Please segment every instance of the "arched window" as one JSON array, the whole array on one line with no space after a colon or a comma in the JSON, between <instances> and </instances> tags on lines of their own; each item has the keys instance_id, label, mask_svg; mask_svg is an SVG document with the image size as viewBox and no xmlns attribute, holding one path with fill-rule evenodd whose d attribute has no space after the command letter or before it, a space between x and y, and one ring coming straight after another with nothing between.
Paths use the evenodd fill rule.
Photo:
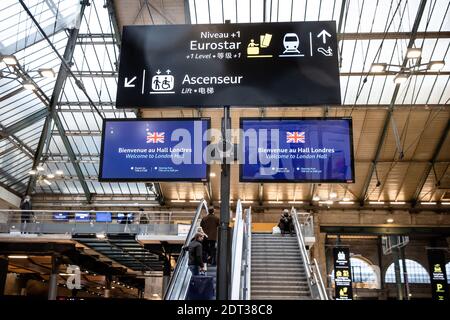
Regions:
<instances>
[{"instance_id":1,"label":"arched window","mask_svg":"<svg viewBox=\"0 0 450 320\"><path fill-rule=\"evenodd\" d=\"M350 261L352 281L356 287L363 288L379 288L379 277L375 270L378 266L373 266L364 259L356 257L351 257ZM331 281L335 282L334 281L334 269L331 275Z\"/></svg>"},{"instance_id":2,"label":"arched window","mask_svg":"<svg viewBox=\"0 0 450 320\"><path fill-rule=\"evenodd\" d=\"M413 260L405 259L408 279L408 283L430 283L430 277L426 269L419 263ZM395 283L395 267L393 262L388 268L385 275L385 283ZM399 260L400 268L400 272L401 282L404 283L403 272L403 264L402 260Z\"/></svg>"},{"instance_id":3,"label":"arched window","mask_svg":"<svg viewBox=\"0 0 450 320\"><path fill-rule=\"evenodd\" d=\"M449 261L446 265L446 271L447 281L450 285L450 263Z\"/></svg>"}]
</instances>

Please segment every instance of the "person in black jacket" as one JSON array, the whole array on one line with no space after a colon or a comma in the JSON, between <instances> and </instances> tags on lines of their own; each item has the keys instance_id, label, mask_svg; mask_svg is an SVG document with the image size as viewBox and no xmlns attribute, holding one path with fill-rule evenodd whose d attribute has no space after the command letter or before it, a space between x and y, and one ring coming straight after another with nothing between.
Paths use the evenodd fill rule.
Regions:
<instances>
[{"instance_id":1,"label":"person in black jacket","mask_svg":"<svg viewBox=\"0 0 450 320\"><path fill-rule=\"evenodd\" d=\"M20 205L20 209L23 210L21 214L21 223L24 224L23 227L23 231L26 231L26 224L32 222L33 212L29 210L32 210L32 206L30 196L28 195L24 197L24 199Z\"/></svg>"},{"instance_id":2,"label":"person in black jacket","mask_svg":"<svg viewBox=\"0 0 450 320\"><path fill-rule=\"evenodd\" d=\"M289 210L285 209L284 209L282 214L278 225L281 231L281 234L283 235L286 233L290 233L292 236L294 232L294 228L292 216L289 214Z\"/></svg>"},{"instance_id":3,"label":"person in black jacket","mask_svg":"<svg viewBox=\"0 0 450 320\"><path fill-rule=\"evenodd\" d=\"M34 213L28 210L32 210L32 206L30 196L28 196L28 195L24 197L24 199L20 205L20 209L23 210L21 216L21 221L22 223L27 222L31 222L31 219Z\"/></svg>"},{"instance_id":4,"label":"person in black jacket","mask_svg":"<svg viewBox=\"0 0 450 320\"><path fill-rule=\"evenodd\" d=\"M199 232L198 231L195 235L193 240L189 243L188 247L189 253L189 257L188 266L192 273L192 275L197 275L202 271L204 270L204 266L203 257L202 258L203 251L202 242L204 238L203 234Z\"/></svg>"}]
</instances>

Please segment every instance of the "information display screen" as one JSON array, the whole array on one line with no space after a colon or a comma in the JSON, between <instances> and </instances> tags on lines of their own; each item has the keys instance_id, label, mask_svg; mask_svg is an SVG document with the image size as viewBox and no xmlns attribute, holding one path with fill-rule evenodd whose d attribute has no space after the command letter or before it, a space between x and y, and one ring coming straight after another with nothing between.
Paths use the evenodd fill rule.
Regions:
<instances>
[{"instance_id":1,"label":"information display screen","mask_svg":"<svg viewBox=\"0 0 450 320\"><path fill-rule=\"evenodd\" d=\"M241 130L241 150L240 181L245 182L321 182L354 183L354 172L352 128L352 118L241 118L240 124Z\"/></svg>"},{"instance_id":2,"label":"information display screen","mask_svg":"<svg viewBox=\"0 0 450 320\"><path fill-rule=\"evenodd\" d=\"M110 212L97 212L96 215L96 222L112 222L112 216Z\"/></svg>"},{"instance_id":3,"label":"information display screen","mask_svg":"<svg viewBox=\"0 0 450 320\"><path fill-rule=\"evenodd\" d=\"M67 221L69 220L68 215L68 214L64 212L60 212L58 213L54 213L53 215L53 219L57 221Z\"/></svg>"},{"instance_id":4,"label":"information display screen","mask_svg":"<svg viewBox=\"0 0 450 320\"><path fill-rule=\"evenodd\" d=\"M210 118L192 118L166 119L132 119L128 120L118 119L105 120L103 124L103 130L99 181L207 181L209 168L203 155L208 143L208 131L210 124Z\"/></svg>"},{"instance_id":5,"label":"information display screen","mask_svg":"<svg viewBox=\"0 0 450 320\"><path fill-rule=\"evenodd\" d=\"M75 220L78 221L90 221L90 213L81 212L79 213L75 213Z\"/></svg>"}]
</instances>

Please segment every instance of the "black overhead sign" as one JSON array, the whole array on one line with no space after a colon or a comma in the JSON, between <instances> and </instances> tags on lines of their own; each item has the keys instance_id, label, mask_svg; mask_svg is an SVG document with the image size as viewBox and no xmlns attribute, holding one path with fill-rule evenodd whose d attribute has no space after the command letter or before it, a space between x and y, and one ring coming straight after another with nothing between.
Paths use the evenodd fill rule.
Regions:
<instances>
[{"instance_id":1,"label":"black overhead sign","mask_svg":"<svg viewBox=\"0 0 450 320\"><path fill-rule=\"evenodd\" d=\"M337 104L341 104L337 50L336 27L334 21L245 24L177 25L149 26L124 26L123 33L116 104L118 108L133 107L157 107L180 106L208 107L229 105L234 106L279 106Z\"/></svg>"},{"instance_id":2,"label":"black overhead sign","mask_svg":"<svg viewBox=\"0 0 450 320\"><path fill-rule=\"evenodd\" d=\"M334 266L335 278L334 276L335 286L335 300L353 300L352 287L351 273L350 264L350 257L349 248L339 247L333 248Z\"/></svg>"},{"instance_id":3,"label":"black overhead sign","mask_svg":"<svg viewBox=\"0 0 450 320\"><path fill-rule=\"evenodd\" d=\"M430 273L432 292L432 296L434 300L448 300L448 288L446 271L445 266L445 260L444 251L439 249L428 249L428 259L429 263Z\"/></svg>"}]
</instances>

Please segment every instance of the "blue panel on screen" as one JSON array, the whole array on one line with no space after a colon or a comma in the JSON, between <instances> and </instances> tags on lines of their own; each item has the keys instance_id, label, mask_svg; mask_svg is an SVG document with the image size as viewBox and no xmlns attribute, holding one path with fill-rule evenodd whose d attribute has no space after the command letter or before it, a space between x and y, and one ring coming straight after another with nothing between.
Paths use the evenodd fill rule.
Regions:
<instances>
[{"instance_id":1,"label":"blue panel on screen","mask_svg":"<svg viewBox=\"0 0 450 320\"><path fill-rule=\"evenodd\" d=\"M66 213L61 212L59 213L54 213L53 215L53 219L59 221L67 221L68 219L68 214Z\"/></svg>"},{"instance_id":2,"label":"blue panel on screen","mask_svg":"<svg viewBox=\"0 0 450 320\"><path fill-rule=\"evenodd\" d=\"M90 213L75 213L75 220L78 221L90 221Z\"/></svg>"},{"instance_id":3,"label":"blue panel on screen","mask_svg":"<svg viewBox=\"0 0 450 320\"><path fill-rule=\"evenodd\" d=\"M352 136L352 122L350 118L263 118L241 118L241 129L243 130L241 138L243 157L240 167L240 181L247 182L323 182L354 183L353 145Z\"/></svg>"},{"instance_id":4,"label":"blue panel on screen","mask_svg":"<svg viewBox=\"0 0 450 320\"><path fill-rule=\"evenodd\" d=\"M208 143L206 134L211 120L202 118L189 119L161 119L105 120L103 124L103 130L99 181L208 181L208 166L203 156Z\"/></svg>"},{"instance_id":5,"label":"blue panel on screen","mask_svg":"<svg viewBox=\"0 0 450 320\"><path fill-rule=\"evenodd\" d=\"M112 217L110 212L97 212L96 215L96 222L110 222L112 221Z\"/></svg>"}]
</instances>

